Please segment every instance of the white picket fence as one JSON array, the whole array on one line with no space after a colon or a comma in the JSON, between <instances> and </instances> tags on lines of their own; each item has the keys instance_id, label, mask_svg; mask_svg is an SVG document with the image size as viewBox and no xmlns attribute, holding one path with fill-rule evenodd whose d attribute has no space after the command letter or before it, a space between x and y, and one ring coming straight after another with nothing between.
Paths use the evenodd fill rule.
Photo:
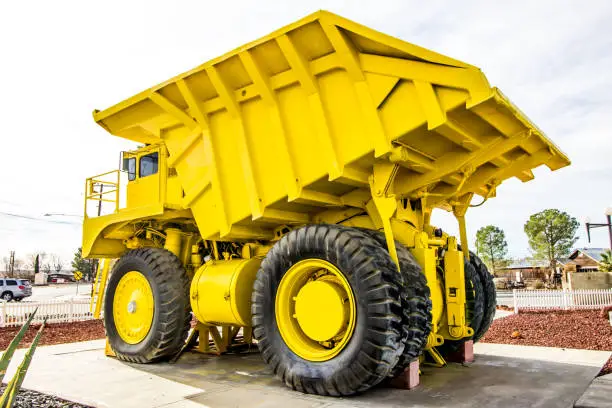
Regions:
<instances>
[{"instance_id":1,"label":"white picket fence","mask_svg":"<svg viewBox=\"0 0 612 408\"><path fill-rule=\"evenodd\" d=\"M513 292L513 301L515 314L522 310L534 310L557 309L569 310L572 309L597 309L606 306L612 305L612 289L580 290L515 290Z\"/></svg>"},{"instance_id":2,"label":"white picket fence","mask_svg":"<svg viewBox=\"0 0 612 408\"><path fill-rule=\"evenodd\" d=\"M71 299L69 300L53 300L41 302L0 302L0 327L21 326L38 307L37 312L32 323L41 323L46 318L48 323L61 323L88 320L94 319L90 311L90 299Z\"/></svg>"}]
</instances>

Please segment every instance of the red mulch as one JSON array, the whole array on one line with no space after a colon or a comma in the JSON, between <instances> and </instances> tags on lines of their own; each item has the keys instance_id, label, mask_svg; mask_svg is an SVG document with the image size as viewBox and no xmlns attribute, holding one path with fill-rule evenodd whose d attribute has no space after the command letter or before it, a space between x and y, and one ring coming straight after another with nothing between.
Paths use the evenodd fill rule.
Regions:
<instances>
[{"instance_id":1,"label":"red mulch","mask_svg":"<svg viewBox=\"0 0 612 408\"><path fill-rule=\"evenodd\" d=\"M500 319L495 320L489 330L481 341L488 343L496 343L582 349L612 351L612 328L607 317L602 317L600 310L570 311L526 311ZM599 374L612 373L612 356Z\"/></svg>"},{"instance_id":2,"label":"red mulch","mask_svg":"<svg viewBox=\"0 0 612 408\"><path fill-rule=\"evenodd\" d=\"M603 367L599 374L599 375L612 374L612 357L610 357L610 358L607 362Z\"/></svg>"},{"instance_id":3,"label":"red mulch","mask_svg":"<svg viewBox=\"0 0 612 408\"><path fill-rule=\"evenodd\" d=\"M89 321L67 323L47 324L44 330L39 345L48 345L68 343L100 339L106 337L102 320L91 320ZM7 327L5 328L0 328L0 350L5 350L21 327ZM29 345L34 338L40 325L32 325L20 343L21 347L25 347Z\"/></svg>"}]
</instances>

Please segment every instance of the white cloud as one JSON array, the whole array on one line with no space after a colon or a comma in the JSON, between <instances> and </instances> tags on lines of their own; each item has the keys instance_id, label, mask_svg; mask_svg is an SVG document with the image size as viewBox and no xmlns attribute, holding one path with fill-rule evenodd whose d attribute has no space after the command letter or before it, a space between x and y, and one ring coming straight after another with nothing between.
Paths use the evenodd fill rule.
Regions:
<instances>
[{"instance_id":1,"label":"white cloud","mask_svg":"<svg viewBox=\"0 0 612 408\"><path fill-rule=\"evenodd\" d=\"M186 1L107 1L99 3L76 1L0 2L0 43L2 90L0 102L0 212L15 212L43 219L23 221L0 215L0 257L13 248L21 255L39 248L68 258L81 239L79 226L53 223L41 215L48 212L81 214L84 178L117 166L118 152L132 144L110 136L94 124L90 112L96 107L101 109L320 8L329 9L368 26L481 67L493 85L498 86L574 160L571 167L552 174L545 169L536 170L536 180L523 184L515 180L499 188L498 197L468 213L471 236L481 226L493 223L506 230L513 255L527 254L527 243L521 227L529 214L548 207L563 208L578 218L602 219L603 207L612 205L611 173L612 83L612 3L608 1L421 2L413 1L238 1L216 2ZM607 246L607 237L604 231L594 233L594 245ZM443 216L435 216L443 226L453 231L453 220Z\"/></svg>"}]
</instances>

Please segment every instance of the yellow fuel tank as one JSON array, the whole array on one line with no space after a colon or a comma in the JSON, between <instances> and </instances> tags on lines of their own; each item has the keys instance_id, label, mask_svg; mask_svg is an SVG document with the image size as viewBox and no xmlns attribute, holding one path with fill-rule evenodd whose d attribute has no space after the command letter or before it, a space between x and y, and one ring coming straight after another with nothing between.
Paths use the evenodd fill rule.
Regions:
<instances>
[{"instance_id":1,"label":"yellow fuel tank","mask_svg":"<svg viewBox=\"0 0 612 408\"><path fill-rule=\"evenodd\" d=\"M262 261L262 257L255 257L250 259L240 259L210 262L199 268L195 275L190 288L190 300L193 312L198 321L213 325L251 326L251 293L256 274Z\"/></svg>"}]
</instances>

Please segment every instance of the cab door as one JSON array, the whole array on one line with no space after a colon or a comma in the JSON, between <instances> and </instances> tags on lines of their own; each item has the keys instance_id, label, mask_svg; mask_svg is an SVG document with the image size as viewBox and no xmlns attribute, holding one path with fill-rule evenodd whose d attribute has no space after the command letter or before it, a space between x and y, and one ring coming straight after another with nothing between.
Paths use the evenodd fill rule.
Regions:
<instances>
[{"instance_id":1,"label":"cab door","mask_svg":"<svg viewBox=\"0 0 612 408\"><path fill-rule=\"evenodd\" d=\"M128 160L135 159L128 164L127 208L131 208L140 207L159 203L160 199L160 183L159 160L159 151L154 151L144 152ZM133 166L133 172L131 171Z\"/></svg>"}]
</instances>

